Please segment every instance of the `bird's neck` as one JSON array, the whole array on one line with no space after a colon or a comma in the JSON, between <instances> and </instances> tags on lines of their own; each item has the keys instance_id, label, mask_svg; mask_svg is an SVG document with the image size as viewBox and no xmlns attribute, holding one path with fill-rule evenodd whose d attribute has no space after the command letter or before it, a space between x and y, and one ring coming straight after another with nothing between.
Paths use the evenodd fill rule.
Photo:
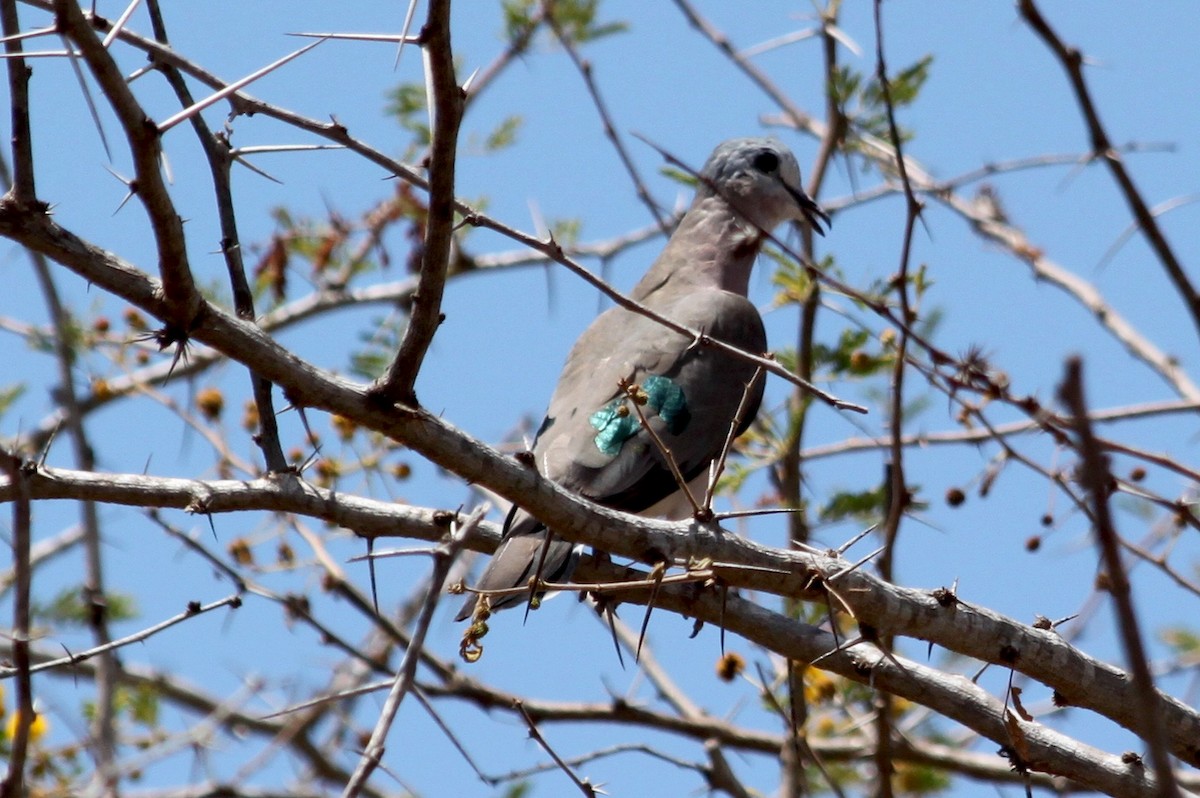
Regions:
<instances>
[{"instance_id":1,"label":"bird's neck","mask_svg":"<svg viewBox=\"0 0 1200 798\"><path fill-rule=\"evenodd\" d=\"M699 199L686 213L661 254L632 292L632 299L643 301L669 286L672 291L716 288L746 296L748 289L749 276L762 240L761 234L748 223L735 215L724 201L715 196Z\"/></svg>"}]
</instances>

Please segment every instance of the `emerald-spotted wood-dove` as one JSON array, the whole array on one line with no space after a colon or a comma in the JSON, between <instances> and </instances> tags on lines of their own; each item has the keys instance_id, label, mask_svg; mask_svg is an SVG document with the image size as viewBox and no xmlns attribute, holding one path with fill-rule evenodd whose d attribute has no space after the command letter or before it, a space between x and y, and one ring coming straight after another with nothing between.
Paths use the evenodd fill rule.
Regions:
<instances>
[{"instance_id":1,"label":"emerald-spotted wood-dove","mask_svg":"<svg viewBox=\"0 0 1200 798\"><path fill-rule=\"evenodd\" d=\"M604 506L647 515L684 517L678 485L659 446L648 435L620 382L634 383L641 389L641 413L663 442L684 478L701 486L692 495L702 497L709 464L719 455L748 389L738 434L751 423L762 399L763 380L752 381L756 367L744 359L702 345L638 313L615 306L599 316L578 339L569 354L531 452L541 475ZM820 234L829 217L802 191L797 160L783 144L769 137L728 140L716 148L701 172L696 197L656 261L630 294L631 298L675 322L749 352L762 354L767 348L761 315L746 296L751 269L766 233L786 220L807 221ZM552 582L568 578L578 556L575 544L548 533L543 523L516 506L505 521L503 541L477 583L478 590L493 590L527 586L533 576ZM492 610L524 602L530 593L490 597ZM471 594L456 619L471 617L478 598Z\"/></svg>"}]
</instances>

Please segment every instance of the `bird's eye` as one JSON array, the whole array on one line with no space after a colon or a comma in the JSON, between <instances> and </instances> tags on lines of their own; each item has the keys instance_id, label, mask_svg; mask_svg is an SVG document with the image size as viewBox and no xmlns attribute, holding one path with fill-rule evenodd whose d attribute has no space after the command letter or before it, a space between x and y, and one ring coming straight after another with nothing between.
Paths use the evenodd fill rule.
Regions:
<instances>
[{"instance_id":1,"label":"bird's eye","mask_svg":"<svg viewBox=\"0 0 1200 798\"><path fill-rule=\"evenodd\" d=\"M769 151L764 151L757 154L753 159L752 164L755 169L765 174L769 174L775 172L779 166L779 158L777 154Z\"/></svg>"}]
</instances>

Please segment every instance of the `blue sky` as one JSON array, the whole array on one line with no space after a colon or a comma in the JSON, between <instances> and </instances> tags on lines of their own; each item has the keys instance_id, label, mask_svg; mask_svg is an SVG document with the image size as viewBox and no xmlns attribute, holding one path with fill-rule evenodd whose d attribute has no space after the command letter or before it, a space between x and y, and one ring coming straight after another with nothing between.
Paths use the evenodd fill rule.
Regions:
<instances>
[{"instance_id":1,"label":"blue sky","mask_svg":"<svg viewBox=\"0 0 1200 798\"><path fill-rule=\"evenodd\" d=\"M933 53L932 74L916 105L902 111L900 123L917 132L907 152L944 179L991 162L1042 154L1083 153L1088 139L1064 75L1009 3L887 3L886 56L893 70ZM1165 384L1101 332L1085 311L931 201L912 256L934 279L924 305L944 314L936 341L951 353L979 343L1019 391L1050 402L1067 353L1085 354L1090 401L1100 408L1174 397ZM933 506L903 533L897 581L930 589L960 579L960 596L1020 619L1067 616L1087 602L1096 561L1082 519L1066 515L1036 556L1023 548L1042 514L1065 506L1038 476L1010 466L989 498L950 511L940 498L947 487L969 483L993 451L934 448L910 454L909 475ZM515 146L495 156L466 153L459 163L459 196L486 200L487 213L522 230L536 230L534 218L580 220L582 240L605 239L649 223L568 59L543 38L474 105L462 128L465 142L485 135L510 113L523 118ZM521 268L453 281L446 292L446 315L417 388L423 403L481 439L497 442L524 417L540 415L568 346L600 307L594 291L560 268ZM601 17L628 21L630 31L584 47L617 127L654 196L671 206L682 191L659 173L660 156L629 134L637 132L697 165L721 139L762 132L761 116L778 111L667 3L607 2ZM1151 205L1192 194L1200 174L1197 19L1191 3L1049 5L1050 22L1092 59L1087 77L1113 142L1172 145L1172 151L1126 155L1137 184ZM1056 262L1095 285L1121 314L1194 373L1198 338L1144 242L1136 236L1100 265L1131 219L1106 170L1095 164L1079 171L1062 165L991 178L1013 221ZM110 165L65 61L36 61L34 82L39 194L54 204L57 220L149 271L156 269L142 211L132 202L117 213L125 188L104 170L131 171L111 116L104 120L115 153ZM174 46L224 79L237 79L300 45L286 33L303 31L394 32L403 14L400 5L347 0L335 4L175 0L165 8ZM307 630L286 628L276 607L252 600L229 619L201 618L127 653L127 660L180 669L217 692L235 690L248 675L289 676L298 695L327 676L336 656L318 647ZM554 601L522 628L518 617L500 618L475 676L547 698L594 699L645 688L612 660L607 633L571 601ZM408 48L397 71L390 45L330 41L251 87L251 94L317 119L332 117L382 150L400 154L405 135L382 113L390 86L420 79L419 52ZM267 241L275 207L321 219L330 207L351 218L392 191L381 170L347 153L259 155L254 162L285 181L280 186L241 169L234 179L243 242ZM230 589L129 510L105 509L110 580L136 593L143 617L125 632L178 610L187 599L212 600ZM103 469L211 477L211 453L162 409L147 401L133 415L111 407L89 421ZM897 270L904 219L902 201L894 196L841 211L819 251L833 253L848 282L862 286ZM423 795L490 795L411 701L391 735L392 769ZM185 219L194 269L203 284L224 280L208 178L189 130L181 125L166 138L175 198ZM718 684L708 675L718 647L712 630L689 642L687 621L659 615L651 632L659 654L713 714L754 714L748 686ZM809 3L706 3L697 6L741 48L812 25ZM447 706L447 716L492 773L542 758L512 720ZM35 425L45 412L53 362L8 333L0 338L5 383L27 379L31 390L0 422L5 437ZM811 38L754 59L799 106L818 116L823 108L819 45ZM463 77L490 62L503 46L494 2L456 3L454 45ZM373 307L282 338L322 366L341 369L367 323L387 311ZM1182 416L1114 426L1111 435L1191 462L1197 425ZM829 390L872 407L866 419L820 411L808 446L886 429L880 400L857 385L832 384ZM23 255L8 246L0 259L0 317L46 320ZM871 486L880 479L880 454L815 462L807 487L814 496ZM676 778L674 768L625 756L588 771L618 795L637 795ZM1195 618L1194 597L1175 590L1161 577L1139 573L1137 602L1152 626ZM452 507L469 498L461 484L420 466L412 480L392 489L415 505ZM847 2L842 26L864 53L841 52L844 63L870 73L875 49L868 2ZM312 142L304 134L259 117L234 122L237 145ZM820 200L842 205L879 179L842 160L830 176ZM1185 205L1162 218L1168 238L1186 265L1200 246L1193 206ZM381 601L403 600L424 571L424 564L390 561L381 565ZM614 285L630 287L662 244L652 240L607 265ZM1068 731L1114 752L1133 745L1108 724L1081 714ZM121 306L65 275L61 288L76 308L120 315ZM1106 606L1079 643L1091 653L1118 659ZM166 89L151 75L133 85L157 119L175 110ZM772 762L755 757L735 764L749 785L769 792L778 774ZM68 682L44 679L47 705L68 716L82 697ZM794 309L767 314L772 345L789 346L796 336ZM38 535L49 535L74 521L70 506L38 506ZM79 561L71 556L46 569L39 591L78 581ZM936 397L911 429L944 430L954 426L944 398ZM576 754L594 745L594 730L552 729L559 749ZM431 637L437 651L452 658L459 633L444 611ZM497 236L473 231L465 245L474 255L516 248ZM807 172L817 142L780 130ZM151 770L146 787L190 778L185 764ZM759 519L746 529L758 541L781 543L780 523ZM219 540L255 533L248 520L216 519ZM245 392L242 372L228 368L200 382ZM1018 445L1045 466L1058 462L1049 443L1028 439ZM765 267L752 280L752 297L766 308L773 292ZM1119 516L1123 533L1136 540L1148 522L1131 510ZM1178 478L1153 472L1148 485L1170 496L1183 490ZM554 775L539 778L534 795L559 795L566 782ZM237 761L237 739L224 739L210 762ZM292 413L280 420L291 443L301 440L300 423ZM854 531L839 525L820 542L834 546ZM69 466L68 448L59 443L48 461ZM358 552L353 541L332 541L339 556ZM344 632L352 638L364 631L347 613ZM1001 691L1004 676L994 669L985 683ZM226 108L218 104L205 117L218 126ZM686 757L700 758L695 749L663 741ZM177 514L176 523L203 528L205 522ZM140 10L131 24L143 33L149 26ZM120 6L101 2L100 12L115 18ZM287 703L283 687L262 702ZM183 402L189 389L177 385L167 392ZM368 724L376 706L368 699L361 713ZM1191 569L1187 547L1173 557ZM911 399L924 393L914 376ZM141 60L127 52L127 72Z\"/></svg>"}]
</instances>

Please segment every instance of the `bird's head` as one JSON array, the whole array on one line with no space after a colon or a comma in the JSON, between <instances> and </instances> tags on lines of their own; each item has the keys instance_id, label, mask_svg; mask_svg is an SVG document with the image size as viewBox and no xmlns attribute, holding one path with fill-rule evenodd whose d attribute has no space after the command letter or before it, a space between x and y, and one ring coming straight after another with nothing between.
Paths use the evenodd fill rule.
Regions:
<instances>
[{"instance_id":1,"label":"bird's head","mask_svg":"<svg viewBox=\"0 0 1200 798\"><path fill-rule=\"evenodd\" d=\"M726 141L716 148L700 173L701 185L698 189L697 199L716 195L728 202L738 213L768 233L783 222L806 220L818 234L825 235L821 224L830 225L829 216L803 191L799 166L795 157L787 147L775 138L743 138Z\"/></svg>"}]
</instances>

